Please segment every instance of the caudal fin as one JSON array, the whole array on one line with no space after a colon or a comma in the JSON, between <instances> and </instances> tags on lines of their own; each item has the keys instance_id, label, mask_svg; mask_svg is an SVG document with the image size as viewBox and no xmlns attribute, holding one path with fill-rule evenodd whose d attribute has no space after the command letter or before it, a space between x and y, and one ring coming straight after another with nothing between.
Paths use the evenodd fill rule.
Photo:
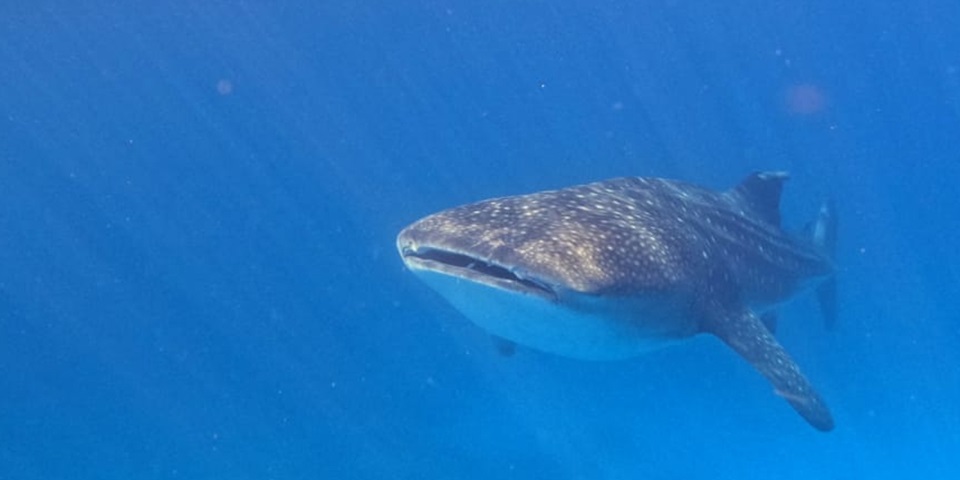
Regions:
<instances>
[{"instance_id":1,"label":"caudal fin","mask_svg":"<svg viewBox=\"0 0 960 480\"><path fill-rule=\"evenodd\" d=\"M826 280L818 286L816 292L821 312L824 322L825 328L832 331L836 326L838 314L836 277L834 276Z\"/></svg>"},{"instance_id":2,"label":"caudal fin","mask_svg":"<svg viewBox=\"0 0 960 480\"><path fill-rule=\"evenodd\" d=\"M812 232L813 242L827 254L832 260L835 256L837 239L837 231L838 221L832 199L827 199L821 207ZM820 283L816 292L821 312L826 328L831 330L835 328L838 316L837 293L837 283L835 275Z\"/></svg>"}]
</instances>

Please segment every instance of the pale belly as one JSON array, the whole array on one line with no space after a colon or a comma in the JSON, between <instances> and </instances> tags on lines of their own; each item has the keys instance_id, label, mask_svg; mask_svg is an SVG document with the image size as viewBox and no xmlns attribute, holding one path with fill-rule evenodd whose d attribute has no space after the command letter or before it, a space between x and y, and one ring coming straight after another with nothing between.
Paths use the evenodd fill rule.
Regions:
<instances>
[{"instance_id":1,"label":"pale belly","mask_svg":"<svg viewBox=\"0 0 960 480\"><path fill-rule=\"evenodd\" d=\"M693 321L665 306L653 302L634 299L617 301L594 301L588 298L575 299L570 304L547 301L537 296L516 293L426 270L413 270L416 274L470 320L488 332L534 349L573 358L589 360L611 360L629 358L668 345L695 333Z\"/></svg>"}]
</instances>

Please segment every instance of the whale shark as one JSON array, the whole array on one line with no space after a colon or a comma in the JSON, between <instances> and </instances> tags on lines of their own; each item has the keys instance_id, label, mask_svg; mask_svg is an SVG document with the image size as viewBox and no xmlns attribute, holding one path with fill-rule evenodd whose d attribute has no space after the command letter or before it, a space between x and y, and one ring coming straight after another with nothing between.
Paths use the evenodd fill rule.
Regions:
<instances>
[{"instance_id":1,"label":"whale shark","mask_svg":"<svg viewBox=\"0 0 960 480\"><path fill-rule=\"evenodd\" d=\"M754 172L731 190L718 191L676 180L648 177L624 177L542 192L491 199L440 211L414 222L399 233L396 243L404 264L471 321L497 337L536 350L586 360L626 359L704 333L720 339L768 380L775 391L813 427L824 432L835 426L827 404L774 336L775 308L804 290L816 288L827 325L833 325L836 316L835 269L832 259L836 222L831 208L823 207L805 235L788 233L781 228L780 200L786 172Z\"/></svg>"}]
</instances>

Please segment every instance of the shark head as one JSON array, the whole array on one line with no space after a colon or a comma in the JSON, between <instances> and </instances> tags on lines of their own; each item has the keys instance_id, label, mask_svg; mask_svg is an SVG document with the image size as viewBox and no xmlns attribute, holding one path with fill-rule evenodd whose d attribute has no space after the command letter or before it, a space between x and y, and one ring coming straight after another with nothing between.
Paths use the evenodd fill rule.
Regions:
<instances>
[{"instance_id":1,"label":"shark head","mask_svg":"<svg viewBox=\"0 0 960 480\"><path fill-rule=\"evenodd\" d=\"M627 358L704 332L717 336L753 364L774 384L775 390L816 427L823 430L832 429L832 420L823 402L752 310L784 301L812 279L822 279L830 264L814 247L796 242L780 230L778 205L783 173L755 173L730 192L717 192L673 180L631 177L524 195L492 199L445 210L419 220L400 231L396 243L404 264L473 322L495 335L538 350L575 358L601 360Z\"/></svg>"}]
</instances>

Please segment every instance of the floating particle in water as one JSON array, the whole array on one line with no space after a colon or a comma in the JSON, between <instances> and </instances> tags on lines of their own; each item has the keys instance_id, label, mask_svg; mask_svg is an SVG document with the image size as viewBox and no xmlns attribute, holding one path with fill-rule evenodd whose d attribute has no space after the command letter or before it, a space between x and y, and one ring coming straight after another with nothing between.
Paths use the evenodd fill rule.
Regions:
<instances>
[{"instance_id":1,"label":"floating particle in water","mask_svg":"<svg viewBox=\"0 0 960 480\"><path fill-rule=\"evenodd\" d=\"M792 114L799 115L811 115L819 113L825 110L827 106L827 98L825 93L819 86L812 84L796 84L789 87L786 92L785 100L787 111Z\"/></svg>"}]
</instances>

